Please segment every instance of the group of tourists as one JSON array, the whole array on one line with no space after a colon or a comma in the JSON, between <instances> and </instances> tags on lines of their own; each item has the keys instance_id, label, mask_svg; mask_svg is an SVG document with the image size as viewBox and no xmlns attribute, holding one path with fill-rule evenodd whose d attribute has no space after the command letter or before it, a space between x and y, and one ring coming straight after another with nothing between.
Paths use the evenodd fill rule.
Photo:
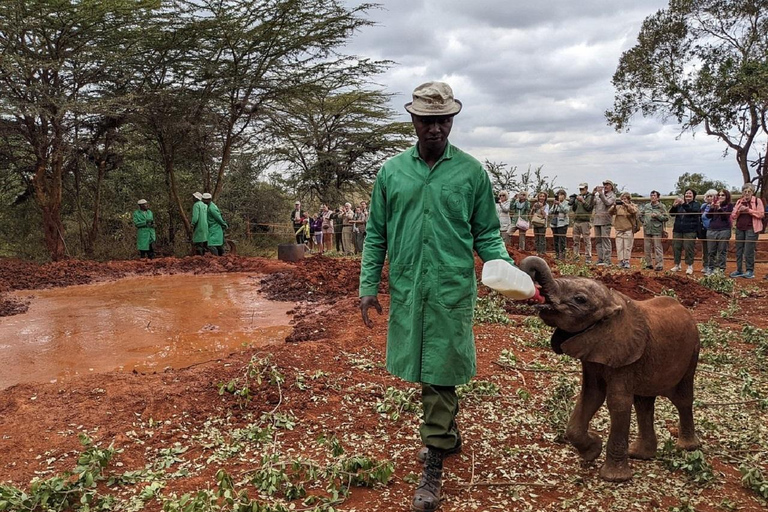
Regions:
<instances>
[{"instance_id":1,"label":"group of tourists","mask_svg":"<svg viewBox=\"0 0 768 512\"><path fill-rule=\"evenodd\" d=\"M320 254L334 249L339 253L347 255L362 254L366 232L366 226L369 214L367 201L360 201L359 205L353 208L352 204L348 202L331 211L327 204L322 204L318 212L314 215L307 215L302 208L300 201L296 201L291 216L291 221L294 231L297 244L305 245L309 252L316 252Z\"/></svg>"},{"instance_id":2,"label":"group of tourists","mask_svg":"<svg viewBox=\"0 0 768 512\"><path fill-rule=\"evenodd\" d=\"M612 264L611 229L615 228L615 242L619 268L629 268L635 233L643 229L644 243L643 267L659 271L664 270L662 240L667 222L673 219L672 238L674 266L670 270L680 272L684 260L687 274L692 275L697 239L701 241L702 266L701 271L706 275L724 271L731 232L735 229L736 269L729 277L754 278L755 253L758 236L763 229L765 206L760 198L756 197L753 184L744 184L741 198L733 204L729 190L707 190L702 203L696 201L697 191L686 189L683 196L676 199L669 209L660 201L660 193L654 189L650 194L650 201L640 205L633 202L631 195L627 192L616 195L614 182L606 180L590 192L587 182L579 183L579 193L568 196L565 190L558 190L551 200L546 192L538 193L534 201L529 203L526 191L519 192L514 199L505 189L498 193L496 208L502 238L507 245L517 231L519 249L525 250L526 231L533 229L535 249L540 256L546 253L546 228L551 229L556 259L565 259L567 231L572 216L573 221L572 238L573 252L578 258L583 241L585 262L592 263L591 231L594 226L597 265L603 266Z\"/></svg>"},{"instance_id":3,"label":"group of tourists","mask_svg":"<svg viewBox=\"0 0 768 512\"><path fill-rule=\"evenodd\" d=\"M213 201L210 193L193 192L192 196L194 200L191 219L192 241L196 255L203 255L209 252L217 256L223 256L225 244L224 231L230 227L223 218L218 207ZM153 213L149 208L148 200L140 199L138 203L138 209L133 212L133 223L137 230L137 247L141 258L153 259L155 255L155 249L156 233Z\"/></svg>"}]
</instances>

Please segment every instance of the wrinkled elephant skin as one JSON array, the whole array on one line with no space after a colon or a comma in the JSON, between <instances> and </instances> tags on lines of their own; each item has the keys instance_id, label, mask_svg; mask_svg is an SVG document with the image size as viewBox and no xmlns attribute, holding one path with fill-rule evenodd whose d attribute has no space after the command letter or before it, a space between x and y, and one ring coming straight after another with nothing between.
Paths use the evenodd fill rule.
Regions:
<instances>
[{"instance_id":1,"label":"wrinkled elephant skin","mask_svg":"<svg viewBox=\"0 0 768 512\"><path fill-rule=\"evenodd\" d=\"M602 441L597 434L588 430L590 420L606 400L610 415L610 431L606 448L606 459L599 474L608 481L625 481L633 476L627 457L646 459L656 456L657 440L654 428L654 404L657 396L667 396L679 412L679 428L678 447L689 450L697 449L700 444L695 434L692 409L694 376L698 360L700 342L696 324L690 312L672 297L659 297L644 301L636 301L592 279L568 276L555 279L543 258L528 257L519 264L541 287L547 303L540 309L540 316L546 324L556 328L551 340L553 350L580 359L582 363L582 389L566 431L567 437L585 461L595 460L602 452ZM638 437L632 444L628 443L632 405L637 413Z\"/></svg>"}]
</instances>

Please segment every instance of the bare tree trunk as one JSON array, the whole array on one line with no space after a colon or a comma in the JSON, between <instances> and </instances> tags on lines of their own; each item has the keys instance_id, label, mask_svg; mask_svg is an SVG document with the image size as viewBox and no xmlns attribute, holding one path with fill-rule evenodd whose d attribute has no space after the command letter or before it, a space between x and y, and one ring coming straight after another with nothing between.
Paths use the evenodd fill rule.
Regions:
<instances>
[{"instance_id":1,"label":"bare tree trunk","mask_svg":"<svg viewBox=\"0 0 768 512\"><path fill-rule=\"evenodd\" d=\"M186 232L188 239L192 240L192 230L191 223L186 214L184 206L182 201L178 194L175 177L175 172L173 162L172 160L166 160L166 172L167 182L169 186L169 199L172 205L176 205ZM172 206L169 211L172 209Z\"/></svg>"},{"instance_id":2,"label":"bare tree trunk","mask_svg":"<svg viewBox=\"0 0 768 512\"><path fill-rule=\"evenodd\" d=\"M215 189L213 193L213 200L217 201L219 196L223 189L224 175L225 170L229 165L233 143L232 138L228 135L225 141L222 154L222 157L218 171Z\"/></svg>"},{"instance_id":3,"label":"bare tree trunk","mask_svg":"<svg viewBox=\"0 0 768 512\"><path fill-rule=\"evenodd\" d=\"M64 230L61 215L62 182L61 167L54 167L49 183L47 173L47 160L39 160L36 165L33 187L35 200L42 211L44 240L47 249L52 260L57 261L64 259L66 255L66 248L63 237Z\"/></svg>"},{"instance_id":4,"label":"bare tree trunk","mask_svg":"<svg viewBox=\"0 0 768 512\"><path fill-rule=\"evenodd\" d=\"M100 233L100 203L102 184L106 169L107 160L103 158L99 160L97 168L97 179L95 188L94 205L92 223L89 232L87 249L86 253L90 256L92 255Z\"/></svg>"}]
</instances>

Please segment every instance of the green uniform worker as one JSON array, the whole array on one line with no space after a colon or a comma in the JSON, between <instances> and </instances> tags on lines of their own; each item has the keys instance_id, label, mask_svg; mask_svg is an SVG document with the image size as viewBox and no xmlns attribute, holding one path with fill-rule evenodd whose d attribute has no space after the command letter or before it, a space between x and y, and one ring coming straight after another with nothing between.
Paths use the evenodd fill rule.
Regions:
<instances>
[{"instance_id":1,"label":"green uniform worker","mask_svg":"<svg viewBox=\"0 0 768 512\"><path fill-rule=\"evenodd\" d=\"M415 88L412 102L405 107L411 114L419 144L386 162L377 176L373 190L362 261L359 291L363 321L371 328L368 311L372 306L381 314L381 307L376 297L385 256L389 258L389 282L390 306L386 356L387 370L405 380L421 383L424 417L420 432L426 448L419 455L425 457L424 473L413 500L413 510L434 510L439 505L443 457L460 449L461 439L455 420L459 405L454 386L468 382L477 372L472 320L477 290L473 249L482 260L503 259L512 262L500 236L491 183L481 163L448 142L454 116L461 110L461 103L455 100L451 89L446 83L430 82Z\"/></svg>"},{"instance_id":2,"label":"green uniform worker","mask_svg":"<svg viewBox=\"0 0 768 512\"><path fill-rule=\"evenodd\" d=\"M203 255L207 252L208 238L209 235L207 214L208 206L202 201L203 195L196 191L193 195L195 202L193 206L191 223L193 230L193 243L195 247L195 251L197 255Z\"/></svg>"},{"instance_id":3,"label":"green uniform worker","mask_svg":"<svg viewBox=\"0 0 768 512\"><path fill-rule=\"evenodd\" d=\"M144 198L138 201L139 209L135 210L133 214L133 222L137 230L137 246L141 258L154 258L154 244L156 240L156 233L154 225L154 219L152 211L148 207L148 203Z\"/></svg>"},{"instance_id":4,"label":"green uniform worker","mask_svg":"<svg viewBox=\"0 0 768 512\"><path fill-rule=\"evenodd\" d=\"M207 206L208 238L208 248L211 253L218 256L224 256L224 230L228 229L228 225L223 219L219 209L216 204L212 202L212 196L208 193L203 193L203 201Z\"/></svg>"}]
</instances>

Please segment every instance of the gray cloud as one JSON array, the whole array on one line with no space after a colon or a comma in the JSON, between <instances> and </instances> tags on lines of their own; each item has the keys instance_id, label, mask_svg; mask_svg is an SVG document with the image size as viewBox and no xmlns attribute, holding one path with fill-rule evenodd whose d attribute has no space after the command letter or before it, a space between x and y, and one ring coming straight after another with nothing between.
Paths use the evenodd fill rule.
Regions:
<instances>
[{"instance_id":1,"label":"gray cloud","mask_svg":"<svg viewBox=\"0 0 768 512\"><path fill-rule=\"evenodd\" d=\"M428 80L445 80L451 85L466 107L457 118L451 140L480 159L499 161L524 169L529 165L543 165L550 175L558 175L558 184L574 189L579 181L597 182L610 176L629 190L641 192L656 188L668 192L682 172L700 172L735 185L741 177L732 157L722 159L723 145L709 136L679 135L679 129L653 120L637 119L629 133L617 133L605 123L604 112L614 103L611 79L622 52L634 45L642 20L668 4L661 0L581 1L552 0L545 2L434 0L411 1L389 0L384 8L369 13L376 25L363 30L353 40L347 50L359 55L398 63L376 81L395 94L392 105L408 119L402 109L415 85Z\"/></svg>"}]
</instances>

